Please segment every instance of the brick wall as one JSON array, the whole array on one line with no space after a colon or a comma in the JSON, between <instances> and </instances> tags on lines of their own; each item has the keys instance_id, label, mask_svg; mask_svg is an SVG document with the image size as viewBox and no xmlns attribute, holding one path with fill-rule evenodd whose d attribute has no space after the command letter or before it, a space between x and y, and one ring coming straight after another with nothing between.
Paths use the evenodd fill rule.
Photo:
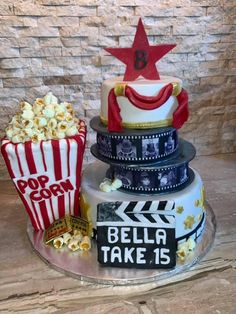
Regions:
<instances>
[{"instance_id":1,"label":"brick wall","mask_svg":"<svg viewBox=\"0 0 236 314\"><path fill-rule=\"evenodd\" d=\"M103 47L123 47L131 45L139 17L142 16L150 43L177 43L177 47L158 63L159 73L181 77L190 95L191 118L181 131L182 135L195 144L199 154L211 154L236 151L236 130L235 73L235 39L234 26L235 0L157 0L153 1L141 0L36 0L16 1L0 1L0 89L0 130L1 135L10 117L16 112L19 100L24 99L31 101L51 90L62 100L72 101L81 117L85 116L87 120L98 113L101 83L104 79L124 73L124 65L104 51ZM95 140L94 134L89 129L88 146ZM88 147L85 158L90 158Z\"/></svg>"}]
</instances>

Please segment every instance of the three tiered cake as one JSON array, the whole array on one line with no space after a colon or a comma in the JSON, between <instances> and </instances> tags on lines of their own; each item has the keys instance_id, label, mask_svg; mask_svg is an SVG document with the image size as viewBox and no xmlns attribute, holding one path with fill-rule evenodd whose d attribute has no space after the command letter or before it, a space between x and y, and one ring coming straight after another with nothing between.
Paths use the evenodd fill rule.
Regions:
<instances>
[{"instance_id":1,"label":"three tiered cake","mask_svg":"<svg viewBox=\"0 0 236 314\"><path fill-rule=\"evenodd\" d=\"M195 149L192 144L178 137L178 130L188 118L188 94L182 87L182 82L179 78L164 76L160 78L154 63L176 45L165 45L149 46L145 31L140 19L132 48L117 48L106 49L127 65L126 72L124 78L118 77L104 81L102 85L101 106L100 116L91 119L91 126L97 133L97 143L92 146L91 153L101 161L92 163L84 172L81 189L81 211L85 218L92 222L97 237L98 261L102 264L109 266L145 268L161 268L174 267L176 263L176 255L183 258L193 249L203 230L205 221L204 198L204 189L202 181L198 173L189 167L189 162L195 157Z\"/></svg>"}]
</instances>

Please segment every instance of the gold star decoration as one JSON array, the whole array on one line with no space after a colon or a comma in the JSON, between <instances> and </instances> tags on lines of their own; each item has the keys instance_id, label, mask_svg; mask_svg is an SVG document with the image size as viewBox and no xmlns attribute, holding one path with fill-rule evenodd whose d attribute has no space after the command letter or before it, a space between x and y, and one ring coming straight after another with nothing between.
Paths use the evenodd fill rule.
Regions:
<instances>
[{"instance_id":1,"label":"gold star decoration","mask_svg":"<svg viewBox=\"0 0 236 314\"><path fill-rule=\"evenodd\" d=\"M201 194L200 199L196 200L195 201L195 206L197 207L201 207L203 211L204 209L205 211L205 207L204 204L205 206L205 201L206 197L205 194L205 190L204 185L201 190Z\"/></svg>"},{"instance_id":2,"label":"gold star decoration","mask_svg":"<svg viewBox=\"0 0 236 314\"><path fill-rule=\"evenodd\" d=\"M195 224L195 219L194 215L190 215L192 216L187 216L184 222L185 228L186 229L192 229L194 222Z\"/></svg>"},{"instance_id":3,"label":"gold star decoration","mask_svg":"<svg viewBox=\"0 0 236 314\"><path fill-rule=\"evenodd\" d=\"M89 235L93 234L92 233L93 228L92 226L91 211L91 207L89 203L88 203L84 194L82 193L81 192L80 199L80 207L81 217L87 221L88 221L89 225Z\"/></svg>"},{"instance_id":4,"label":"gold star decoration","mask_svg":"<svg viewBox=\"0 0 236 314\"><path fill-rule=\"evenodd\" d=\"M184 210L183 206L177 206L176 211L177 213L181 214Z\"/></svg>"}]
</instances>

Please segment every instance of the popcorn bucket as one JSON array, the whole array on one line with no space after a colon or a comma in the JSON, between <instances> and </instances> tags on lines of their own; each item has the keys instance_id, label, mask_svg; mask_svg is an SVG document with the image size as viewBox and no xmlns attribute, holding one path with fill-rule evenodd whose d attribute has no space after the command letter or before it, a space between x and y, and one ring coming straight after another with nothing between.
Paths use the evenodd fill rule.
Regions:
<instances>
[{"instance_id":1,"label":"popcorn bucket","mask_svg":"<svg viewBox=\"0 0 236 314\"><path fill-rule=\"evenodd\" d=\"M42 141L38 143L28 142L15 144L7 139L3 139L1 150L10 175L22 200L35 230L43 230L47 228L56 220L63 217L67 214L78 216L80 215L79 208L79 199L81 172L86 136L86 130L84 121L80 121L79 134L63 139Z\"/></svg>"}]
</instances>

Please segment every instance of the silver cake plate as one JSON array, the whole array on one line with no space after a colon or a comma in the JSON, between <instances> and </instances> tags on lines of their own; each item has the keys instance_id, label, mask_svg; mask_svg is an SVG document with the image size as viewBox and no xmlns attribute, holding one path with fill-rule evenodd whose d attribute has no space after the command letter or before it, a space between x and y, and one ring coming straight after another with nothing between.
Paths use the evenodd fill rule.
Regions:
<instances>
[{"instance_id":1,"label":"silver cake plate","mask_svg":"<svg viewBox=\"0 0 236 314\"><path fill-rule=\"evenodd\" d=\"M97 254L96 241L93 241L91 250L87 252L80 251L72 252L67 247L57 250L50 246L44 244L43 239L44 231L34 231L30 222L28 223L27 232L30 241L37 254L51 267L70 276L77 278L81 280L100 284L117 285L124 285L141 284L153 282L157 282L160 283L190 269L195 263L199 262L210 249L215 237L216 227L215 215L210 205L206 202L206 220L205 229L202 234L198 239L197 245L194 251L190 253L184 262L177 261L176 267L171 269L147 269L145 270L129 268L105 267L100 265L97 261Z\"/></svg>"}]
</instances>

